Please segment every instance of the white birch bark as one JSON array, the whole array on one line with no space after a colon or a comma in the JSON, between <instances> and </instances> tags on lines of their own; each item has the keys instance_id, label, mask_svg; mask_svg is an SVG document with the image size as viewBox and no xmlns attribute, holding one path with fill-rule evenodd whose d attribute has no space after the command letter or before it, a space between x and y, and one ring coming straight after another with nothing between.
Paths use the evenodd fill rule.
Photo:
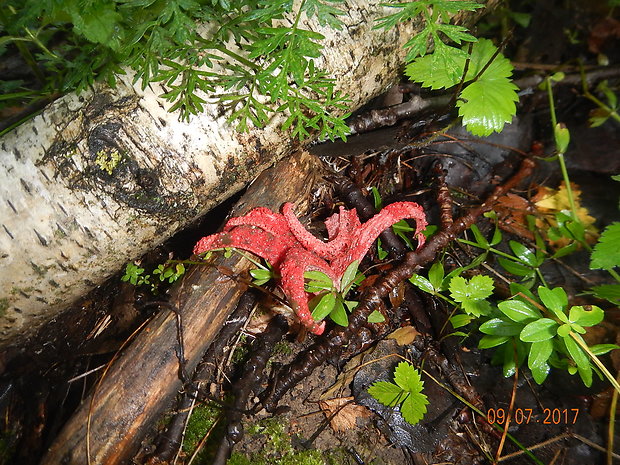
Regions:
<instances>
[{"instance_id":1,"label":"white birch bark","mask_svg":"<svg viewBox=\"0 0 620 465\"><path fill-rule=\"evenodd\" d=\"M176 120L179 115L168 113L162 100L157 98L164 90L155 84L143 91L126 76L114 90L101 85L79 95L69 94L52 104L41 114L0 140L0 348L30 334L68 305L124 266L242 187L264 168L291 151L296 142L276 129L281 118L277 118L266 128L241 135L225 122L226 116L216 104L207 105L205 112L187 123ZM397 77L404 58L403 45L416 29L413 23L389 31L373 30L374 20L387 12L377 1L350 0L344 5L343 31L326 30L315 24L305 25L326 35L324 56L318 64L337 80L336 88L351 97L350 109L354 109L385 90ZM109 175L96 164L97 157L119 155L122 159Z\"/></svg>"}]
</instances>

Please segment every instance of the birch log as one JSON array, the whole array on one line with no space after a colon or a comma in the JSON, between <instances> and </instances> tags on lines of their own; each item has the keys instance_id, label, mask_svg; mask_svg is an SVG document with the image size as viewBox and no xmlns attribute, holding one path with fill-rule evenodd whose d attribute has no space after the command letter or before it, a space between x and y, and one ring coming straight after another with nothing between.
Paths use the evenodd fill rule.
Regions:
<instances>
[{"instance_id":1,"label":"birch log","mask_svg":"<svg viewBox=\"0 0 620 465\"><path fill-rule=\"evenodd\" d=\"M163 93L162 87L153 84L144 91L131 85L129 76L121 80L116 90L100 85L79 95L70 94L50 105L43 113L0 139L0 349L35 330L76 299L136 258L242 187L260 171L291 151L295 144L288 134L277 131L282 117L276 117L267 128L239 135L226 121L226 116L217 104L208 105L205 112L187 123L178 121L157 96ZM344 28L340 31L327 30L311 22L304 26L325 34L324 55L317 63L336 79L336 88L351 97L350 108L354 109L380 93L397 77L404 58L403 45L416 30L416 24L410 23L388 31L372 29L375 19L391 11L380 7L378 1L348 0L345 5ZM96 160L120 158L118 165L109 172L101 169Z\"/></svg>"}]
</instances>

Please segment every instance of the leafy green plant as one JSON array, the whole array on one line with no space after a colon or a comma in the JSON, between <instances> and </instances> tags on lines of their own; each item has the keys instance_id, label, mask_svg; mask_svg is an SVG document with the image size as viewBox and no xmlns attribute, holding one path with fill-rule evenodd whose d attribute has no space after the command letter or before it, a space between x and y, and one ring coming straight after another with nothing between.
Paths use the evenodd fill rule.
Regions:
<instances>
[{"instance_id":1,"label":"leafy green plant","mask_svg":"<svg viewBox=\"0 0 620 465\"><path fill-rule=\"evenodd\" d=\"M103 79L114 87L117 75L124 73L122 66L127 66L134 71L134 83L140 80L143 89L153 82L162 82L168 90L161 96L171 103L170 111L178 111L182 120L203 111L206 97L217 97L230 111L229 121L235 121L239 130L247 130L250 123L262 128L275 113L288 113L284 128L292 127L294 135L303 140L312 128L322 137L344 137L348 129L344 123L346 97L334 91L334 82L313 63L322 51L322 35L301 27L301 17L314 18L321 24L340 29L342 11L336 7L342 0L303 0L299 3L288 0L211 0L200 2L189 0L88 0L86 9L82 0L26 1L9 0L0 7L0 22L5 32L0 45L14 43L39 80L39 90L22 89L22 83L5 83L4 87L13 91L14 100L4 99L6 103L73 90L83 91L97 79ZM199 25L206 23L211 27L199 29Z\"/></svg>"},{"instance_id":2,"label":"leafy green plant","mask_svg":"<svg viewBox=\"0 0 620 465\"><path fill-rule=\"evenodd\" d=\"M357 306L358 302L346 300L345 298L352 288L357 285L365 278L363 274L358 272L359 261L354 261L347 268L341 280L340 289L336 288L331 280L325 273L317 271L309 271L304 273L304 277L308 280L305 287L305 291L316 295L309 303L309 307L312 311L312 315L315 320L320 321L328 316L337 324L343 326L348 326L348 312L350 312Z\"/></svg>"},{"instance_id":3,"label":"leafy green plant","mask_svg":"<svg viewBox=\"0 0 620 465\"><path fill-rule=\"evenodd\" d=\"M517 88L510 79L513 69L510 63L489 40L483 39L478 40L463 27L446 23L449 15L461 11L473 11L484 6L479 3L471 1L420 0L413 2L395 2L383 4L400 11L379 20L377 27L390 28L399 22L411 20L421 15L425 29L404 45L408 48L406 74L410 79L434 90L441 89L455 88L457 93L457 107L467 129L474 135L485 136L495 131L501 131L506 123L511 121L516 112L515 102L518 101ZM457 44L470 43L461 48L448 45L451 41ZM434 46L432 54L427 52Z\"/></svg>"},{"instance_id":4,"label":"leafy green plant","mask_svg":"<svg viewBox=\"0 0 620 465\"><path fill-rule=\"evenodd\" d=\"M423 418L427 411L426 406L428 403L427 396L422 393L424 383L421 379L420 372L407 362L400 362L395 369L394 374L394 383L385 381L378 381L372 384L368 389L369 394L382 404L388 407L394 407L399 406L402 417L409 423L415 425Z\"/></svg>"},{"instance_id":5,"label":"leafy green plant","mask_svg":"<svg viewBox=\"0 0 620 465\"><path fill-rule=\"evenodd\" d=\"M174 261L170 260L164 264L160 264L153 270L152 274L145 274L145 269L140 267L134 263L127 263L123 276L120 281L127 282L135 286L149 285L154 293L158 292L159 282L167 281L170 284L179 279L186 271L184 262ZM155 276L159 277L159 281L151 281Z\"/></svg>"},{"instance_id":6,"label":"leafy green plant","mask_svg":"<svg viewBox=\"0 0 620 465\"><path fill-rule=\"evenodd\" d=\"M615 345L605 344L588 347L581 335L585 333L585 327L593 326L603 321L604 313L598 306L569 306L567 296L563 289L558 287L551 289L541 286L537 289L538 296L523 288L513 284L512 289L516 296L498 304L498 312L493 313L492 318L482 324L478 330L486 335L480 340L479 347L484 348L497 347L499 355L494 360L502 360L505 375L513 373L516 364L514 353L518 354L516 359L523 358L527 353L528 365L535 381L540 384L546 379L551 366L567 369L571 375L578 372L585 385L590 386L592 382L592 368L591 356L602 354L619 347Z\"/></svg>"}]
</instances>

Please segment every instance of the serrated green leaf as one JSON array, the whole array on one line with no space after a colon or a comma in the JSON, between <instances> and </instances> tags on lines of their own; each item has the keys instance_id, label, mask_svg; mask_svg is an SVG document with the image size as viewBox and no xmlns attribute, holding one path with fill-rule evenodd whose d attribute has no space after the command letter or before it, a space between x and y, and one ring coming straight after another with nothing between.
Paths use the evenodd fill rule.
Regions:
<instances>
[{"instance_id":1,"label":"serrated green leaf","mask_svg":"<svg viewBox=\"0 0 620 465\"><path fill-rule=\"evenodd\" d=\"M542 318L526 325L521 332L520 336L520 340L524 342L541 342L553 338L557 333L558 323L555 321L548 318Z\"/></svg>"},{"instance_id":2,"label":"serrated green leaf","mask_svg":"<svg viewBox=\"0 0 620 465\"><path fill-rule=\"evenodd\" d=\"M423 418L427 411L426 405L429 403L426 395L419 393L412 393L414 392L408 394L407 398L403 402L400 408L401 415L409 424L415 425Z\"/></svg>"},{"instance_id":3,"label":"serrated green leaf","mask_svg":"<svg viewBox=\"0 0 620 465\"><path fill-rule=\"evenodd\" d=\"M487 315L491 313L492 308L489 302L485 300L466 300L460 304L463 310L467 313L476 317Z\"/></svg>"},{"instance_id":4,"label":"serrated green leaf","mask_svg":"<svg viewBox=\"0 0 620 465\"><path fill-rule=\"evenodd\" d=\"M511 122L513 117L516 113L516 104L518 100L517 87L510 79L513 68L508 59L499 54L478 79L464 88L460 94L457 105L464 124L471 133L478 136L489 136L493 131L500 132L506 123ZM473 45L466 80L475 78L495 53L496 48L489 39L481 39Z\"/></svg>"},{"instance_id":5,"label":"serrated green leaf","mask_svg":"<svg viewBox=\"0 0 620 465\"><path fill-rule=\"evenodd\" d=\"M479 328L479 331L485 334L499 336L516 336L520 334L524 326L523 324L518 323L511 321L506 320L499 318L494 318L483 323Z\"/></svg>"},{"instance_id":6,"label":"serrated green leaf","mask_svg":"<svg viewBox=\"0 0 620 465\"><path fill-rule=\"evenodd\" d=\"M528 359L528 365L535 381L539 384L542 384L548 375L550 368L547 362L553 351L553 344L551 340L545 340L543 341L531 343Z\"/></svg>"},{"instance_id":7,"label":"serrated green leaf","mask_svg":"<svg viewBox=\"0 0 620 465\"><path fill-rule=\"evenodd\" d=\"M606 269L608 270L620 266L620 222L615 222L606 227L595 246L591 256L590 269Z\"/></svg>"},{"instance_id":8,"label":"serrated green leaf","mask_svg":"<svg viewBox=\"0 0 620 465\"><path fill-rule=\"evenodd\" d=\"M394 406L401 402L405 394L405 392L398 386L390 382L382 381L377 381L368 388L368 393L383 405L390 407Z\"/></svg>"},{"instance_id":9,"label":"serrated green leaf","mask_svg":"<svg viewBox=\"0 0 620 465\"><path fill-rule=\"evenodd\" d=\"M602 309L597 306L572 306L569 312L569 318L571 322L579 325L588 327L596 325L600 323L604 318L604 313Z\"/></svg>"},{"instance_id":10,"label":"serrated green leaf","mask_svg":"<svg viewBox=\"0 0 620 465\"><path fill-rule=\"evenodd\" d=\"M434 90L451 87L457 84L461 79L467 57L467 53L461 49L445 45L441 43L436 44L436 49L432 54L423 56L408 64L405 69L405 73L413 82L420 82L423 87L429 87Z\"/></svg>"},{"instance_id":11,"label":"serrated green leaf","mask_svg":"<svg viewBox=\"0 0 620 465\"><path fill-rule=\"evenodd\" d=\"M605 285L596 286L591 289L591 293L597 297L601 299L607 300L615 305L620 305L620 284L609 284Z\"/></svg>"},{"instance_id":12,"label":"serrated green leaf","mask_svg":"<svg viewBox=\"0 0 620 465\"><path fill-rule=\"evenodd\" d=\"M493 281L490 277L483 275L476 275L468 281L464 278L460 276L455 277L450 281L449 288L452 298L457 302L475 301L485 299L492 294L494 286Z\"/></svg>"},{"instance_id":13,"label":"serrated green leaf","mask_svg":"<svg viewBox=\"0 0 620 465\"><path fill-rule=\"evenodd\" d=\"M394 380L396 384L406 391L415 393L417 392L421 392L423 388L423 381L421 380L420 373L410 364L403 361L396 366L394 373Z\"/></svg>"}]
</instances>

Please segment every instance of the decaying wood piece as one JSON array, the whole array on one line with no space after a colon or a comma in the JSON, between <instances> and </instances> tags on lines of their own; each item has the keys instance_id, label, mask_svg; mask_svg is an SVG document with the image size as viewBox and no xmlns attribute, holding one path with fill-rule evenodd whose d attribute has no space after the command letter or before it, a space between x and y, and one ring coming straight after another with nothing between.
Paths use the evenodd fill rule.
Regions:
<instances>
[{"instance_id":1,"label":"decaying wood piece","mask_svg":"<svg viewBox=\"0 0 620 465\"><path fill-rule=\"evenodd\" d=\"M90 451L90 463L111 465L121 463L130 457L141 439L161 413L171 402L180 387L179 364L175 351L178 347L175 314L163 308L113 365L97 389L93 403L88 398L64 427L49 450L42 463L49 465L66 464L87 465L87 439ZM202 355L237 302L244 289L243 285L227 276L229 270L236 275L245 272L251 266L250 262L236 254L226 260L220 253L208 267L194 267L173 292L170 303L177 308L182 317L187 372L193 371ZM306 210L309 194L321 176L322 170L318 160L306 152L297 152L294 156L284 159L274 167L262 173L236 205L232 215L239 216L259 205L277 210L284 201L295 201L300 211ZM86 434L90 414L90 435Z\"/></svg>"},{"instance_id":2,"label":"decaying wood piece","mask_svg":"<svg viewBox=\"0 0 620 465\"><path fill-rule=\"evenodd\" d=\"M0 140L0 268L0 349L19 338L31 333L76 299L119 270L128 261L138 257L239 189L264 168L288 153L295 144L290 135L277 129L286 115L277 115L266 129L240 134L225 122L227 116L218 104L206 104L206 111L187 123L177 121L178 115L168 113L159 96L165 90L155 83L143 91L131 84L131 75L121 78L115 91L100 85L80 95L70 94L50 105L43 113ZM420 27L413 21L388 31L373 29L375 19L391 11L376 3L365 0L348 0L346 4L343 30L332 31L311 22L303 25L325 35L323 56L316 62L335 79L336 89L351 97L350 109L355 109L384 90L398 76L405 54L402 46ZM117 166L106 171L96 163L117 160Z\"/></svg>"}]
</instances>

